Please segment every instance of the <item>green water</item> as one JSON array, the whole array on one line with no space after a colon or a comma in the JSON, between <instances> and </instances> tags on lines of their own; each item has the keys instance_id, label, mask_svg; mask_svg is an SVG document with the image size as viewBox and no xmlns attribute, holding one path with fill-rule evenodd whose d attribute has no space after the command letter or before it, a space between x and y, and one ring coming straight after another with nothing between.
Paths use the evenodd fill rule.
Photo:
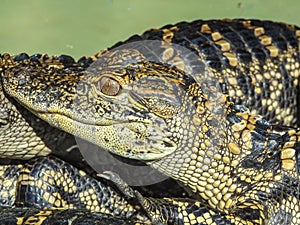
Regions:
<instances>
[{"instance_id":1,"label":"green water","mask_svg":"<svg viewBox=\"0 0 300 225\"><path fill-rule=\"evenodd\" d=\"M187 0L183 1L177 0L87 0L28 0L24 1L18 0L0 0L0 53L7 52L11 54L26 52L29 54L39 53L58 54L68 54L78 58L83 55L90 55L112 45L116 42L125 39L135 33L141 33L147 29L181 21L191 21L197 19L236 18L249 18L266 19L285 22L300 25L300 19L299 15L300 7L300 0L287 0L283 1L269 0L250 0L244 1L222 0Z\"/></svg>"}]
</instances>

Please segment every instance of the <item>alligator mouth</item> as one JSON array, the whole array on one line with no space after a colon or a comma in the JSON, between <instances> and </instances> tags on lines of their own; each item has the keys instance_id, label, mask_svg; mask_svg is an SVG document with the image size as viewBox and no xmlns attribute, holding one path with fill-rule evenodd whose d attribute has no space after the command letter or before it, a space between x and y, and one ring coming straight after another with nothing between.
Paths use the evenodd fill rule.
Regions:
<instances>
[{"instance_id":1,"label":"alligator mouth","mask_svg":"<svg viewBox=\"0 0 300 225\"><path fill-rule=\"evenodd\" d=\"M97 145L108 151L124 157L129 158L146 161L158 160L169 155L177 149L177 144L172 139L172 134L168 131L167 126L163 126L160 121L155 122L155 118L150 119L136 116L134 115L126 120L118 120L110 118L103 118L98 120L85 118L81 119L80 114L72 116L72 111L63 110L53 106L51 107L43 105L34 107L25 99L21 99L21 104L38 117L47 122L52 126ZM119 146L110 147L107 143L113 141L114 141L123 146L127 151L120 152ZM143 136L139 135L143 132ZM133 152L132 148L136 149Z\"/></svg>"},{"instance_id":2,"label":"alligator mouth","mask_svg":"<svg viewBox=\"0 0 300 225\"><path fill-rule=\"evenodd\" d=\"M98 125L94 123L80 121L65 115L53 112L51 113L35 112L37 116L46 121L51 125L57 128L65 131L83 139L103 148L108 151L123 157L139 160L148 161L158 160L164 157L169 155L177 149L177 144L168 137L171 137L171 133L162 130L159 126L155 126L155 134L150 134L146 127L144 123L140 121L114 121L109 124L104 124ZM138 148L145 149L140 152L132 153L124 152L120 153L116 151L108 149L103 143L110 141L105 141L101 134L109 133L113 130L119 132L119 127L122 127L124 133L119 138L130 139L132 134L139 135L139 132L148 132L148 134L142 139L131 139L135 141L130 142L134 146ZM139 130L133 129L134 125L139 126ZM128 132L128 135L125 133Z\"/></svg>"},{"instance_id":3,"label":"alligator mouth","mask_svg":"<svg viewBox=\"0 0 300 225\"><path fill-rule=\"evenodd\" d=\"M81 120L81 119L75 116L72 116L65 113L61 113L57 111L50 112L48 111L39 111L35 110L35 111L31 108L29 108L29 110L39 117L43 118L47 121L52 125L51 117L61 117L61 121L68 120L74 121L74 122L86 125L95 126L109 126L125 124L130 124L134 123L139 124L144 124L142 125L148 124L148 125L152 123L151 120L143 118L133 118L126 120L112 119L108 117L104 116L102 116L102 121L101 121L94 119L85 119Z\"/></svg>"}]
</instances>

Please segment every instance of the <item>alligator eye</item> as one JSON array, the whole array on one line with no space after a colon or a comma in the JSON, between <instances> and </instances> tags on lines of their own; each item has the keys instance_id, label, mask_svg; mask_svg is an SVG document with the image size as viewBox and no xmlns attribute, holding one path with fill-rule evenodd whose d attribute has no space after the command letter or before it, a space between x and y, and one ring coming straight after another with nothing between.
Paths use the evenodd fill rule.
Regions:
<instances>
[{"instance_id":1,"label":"alligator eye","mask_svg":"<svg viewBox=\"0 0 300 225\"><path fill-rule=\"evenodd\" d=\"M100 79L100 91L104 94L110 96L116 96L119 92L121 88L120 84L115 80L109 77L105 77L105 76Z\"/></svg>"}]
</instances>

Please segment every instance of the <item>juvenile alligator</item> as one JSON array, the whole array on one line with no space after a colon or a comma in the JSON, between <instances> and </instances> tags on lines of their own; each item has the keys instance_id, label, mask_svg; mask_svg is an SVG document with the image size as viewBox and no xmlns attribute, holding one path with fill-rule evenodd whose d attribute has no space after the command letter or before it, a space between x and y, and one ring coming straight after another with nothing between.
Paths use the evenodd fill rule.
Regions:
<instances>
[{"instance_id":1,"label":"juvenile alligator","mask_svg":"<svg viewBox=\"0 0 300 225\"><path fill-rule=\"evenodd\" d=\"M176 210L181 209L178 223L195 224L300 224L299 183L299 130L292 128L299 125L298 113L299 89L299 44L300 32L298 27L269 21L227 20L212 20L178 24L148 31L140 36L135 36L117 45L90 58L82 58L78 63L83 68L90 67L76 72L68 62L38 60L28 57L12 58L7 55L2 55L2 80L4 92L13 98L33 113L53 126L85 139L121 156L141 160L182 183L191 191L195 193L195 201L191 211L185 208L185 203L176 204ZM156 207L155 201L144 198L137 194L137 198L154 223L165 222L164 206ZM156 47L155 54L158 58L153 57L143 44L134 41L157 40L152 47ZM175 43L192 52L186 55ZM175 202L171 200L169 210ZM120 47L126 43L128 47ZM188 220L182 219L183 214Z\"/></svg>"},{"instance_id":2,"label":"juvenile alligator","mask_svg":"<svg viewBox=\"0 0 300 225\"><path fill-rule=\"evenodd\" d=\"M2 104L1 111L0 142L2 159L0 169L0 222L7 225L34 224L66 224L70 225L131 224L150 224L148 217L140 209L140 204L115 191L107 182L97 180L66 162L54 157L38 158L27 161L35 156L46 156L51 153L72 163L86 171L91 171L76 154L68 153L66 149L74 147L75 139L70 135L49 125L37 117L4 92L1 85L0 95ZM67 56L60 56L61 58L55 62L65 66L69 65L63 59L72 59ZM168 207L169 199L157 201L158 205ZM172 207L172 214L167 220L176 222L177 216ZM52 60L43 54L40 59L50 65ZM74 62L72 66L73 72L84 69ZM195 201L191 200L185 207L193 207ZM27 55L21 54L13 58L17 60ZM181 199L173 199L179 203ZM39 56L31 56L35 59Z\"/></svg>"}]
</instances>

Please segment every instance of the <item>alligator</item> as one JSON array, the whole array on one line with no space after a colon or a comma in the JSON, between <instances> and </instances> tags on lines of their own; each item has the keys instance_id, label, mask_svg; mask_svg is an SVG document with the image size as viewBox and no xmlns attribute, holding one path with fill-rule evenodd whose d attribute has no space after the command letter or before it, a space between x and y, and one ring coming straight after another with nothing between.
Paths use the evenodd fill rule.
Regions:
<instances>
[{"instance_id":1,"label":"alligator","mask_svg":"<svg viewBox=\"0 0 300 225\"><path fill-rule=\"evenodd\" d=\"M232 19L185 22L147 31L141 35L136 35L91 57L83 57L76 63L67 56L50 57L43 55L29 57L25 53L11 58L7 53L1 56L1 79L4 95L52 126L91 142L110 152L123 157L142 161L185 186L193 197L179 200L174 198L156 199L146 198L130 188L114 173L102 174L104 178L112 181L124 195L137 201L154 224L220 224L249 225L300 224L299 193L299 122L298 118L299 84L299 49L300 29L296 26L268 21ZM3 152L4 157L24 156L24 149ZM48 155L50 150L32 150L29 157ZM131 194L125 194L128 189Z\"/></svg>"}]
</instances>

